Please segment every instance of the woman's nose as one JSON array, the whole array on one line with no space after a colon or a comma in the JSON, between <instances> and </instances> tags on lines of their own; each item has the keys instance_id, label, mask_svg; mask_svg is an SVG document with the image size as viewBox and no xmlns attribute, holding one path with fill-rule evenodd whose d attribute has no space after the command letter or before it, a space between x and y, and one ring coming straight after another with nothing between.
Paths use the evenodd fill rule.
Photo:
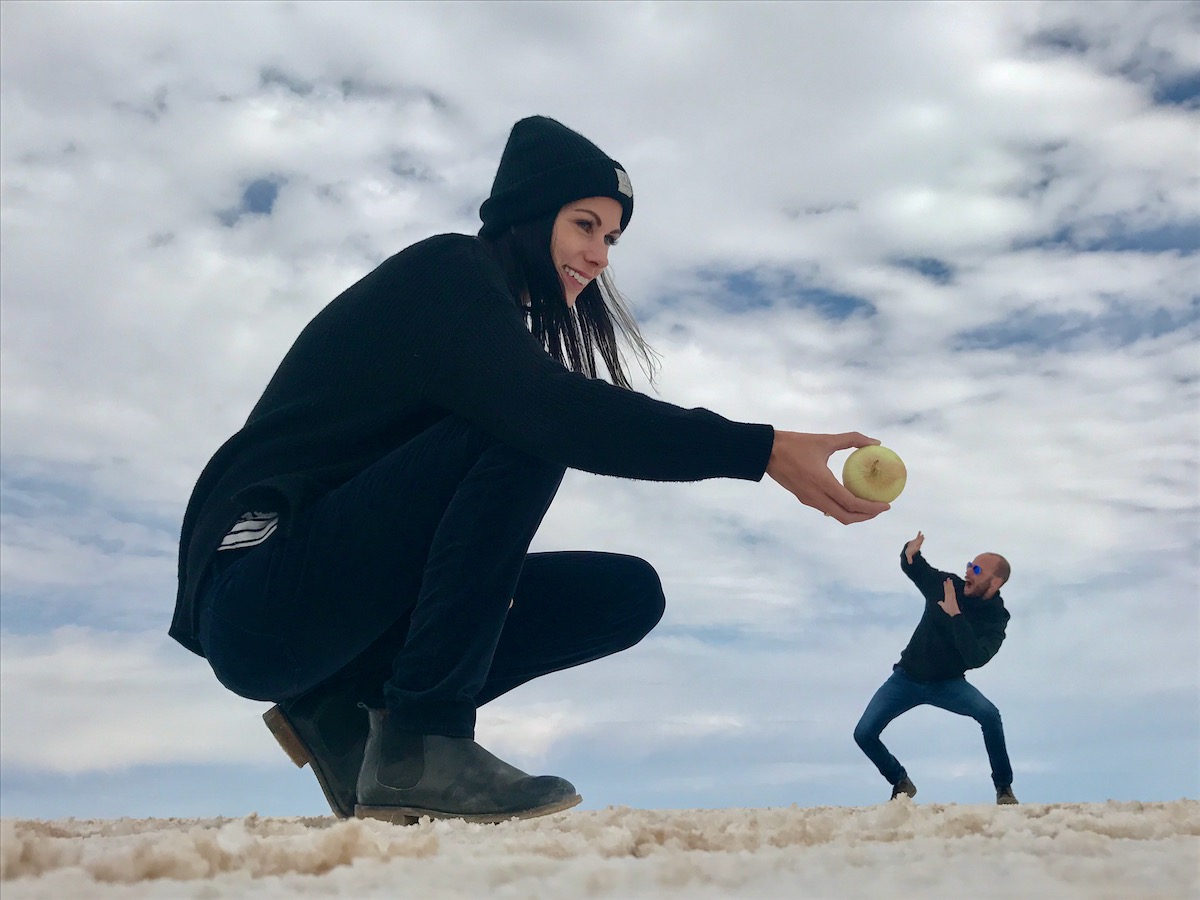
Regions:
<instances>
[{"instance_id":1,"label":"woman's nose","mask_svg":"<svg viewBox=\"0 0 1200 900\"><path fill-rule=\"evenodd\" d=\"M587 256L590 263L602 269L607 267L609 246L605 240L601 240L598 244L594 243L589 246Z\"/></svg>"}]
</instances>

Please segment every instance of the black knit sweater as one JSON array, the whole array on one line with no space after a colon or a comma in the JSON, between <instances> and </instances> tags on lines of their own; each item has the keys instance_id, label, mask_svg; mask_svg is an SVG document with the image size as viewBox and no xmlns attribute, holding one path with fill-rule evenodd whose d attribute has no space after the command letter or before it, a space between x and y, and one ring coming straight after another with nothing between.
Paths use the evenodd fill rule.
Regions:
<instances>
[{"instance_id":1,"label":"black knit sweater","mask_svg":"<svg viewBox=\"0 0 1200 900\"><path fill-rule=\"evenodd\" d=\"M961 677L967 670L981 667L997 653L1005 637L1006 626L1010 616L999 593L990 598L964 596L965 582L958 576L934 569L918 551L910 564L901 550L901 568L926 598L924 613L907 646L902 652L899 664L910 677L923 683ZM953 582L961 615L951 617L938 605L944 598L944 582L949 577Z\"/></svg>"},{"instance_id":2,"label":"black knit sweater","mask_svg":"<svg viewBox=\"0 0 1200 900\"><path fill-rule=\"evenodd\" d=\"M177 602L170 636L200 654L195 617L197 588L223 536L242 513L251 510L278 510L285 532L290 516L447 415L460 416L514 447L569 468L641 480L690 481L718 477L761 480L775 439L772 426L732 422L706 409L685 409L569 371L549 356L529 332L522 311L491 254L475 237L449 234L429 238L393 256L329 303L303 330L276 371L243 427L219 448L201 473L185 512L180 541Z\"/></svg>"}]
</instances>

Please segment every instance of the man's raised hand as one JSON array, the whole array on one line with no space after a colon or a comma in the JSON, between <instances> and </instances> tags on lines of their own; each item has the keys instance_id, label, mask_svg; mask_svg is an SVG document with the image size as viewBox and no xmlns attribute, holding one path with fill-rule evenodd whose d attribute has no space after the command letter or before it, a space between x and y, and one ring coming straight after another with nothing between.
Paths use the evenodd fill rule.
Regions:
<instances>
[{"instance_id":1,"label":"man's raised hand","mask_svg":"<svg viewBox=\"0 0 1200 900\"><path fill-rule=\"evenodd\" d=\"M944 583L944 599L937 604L947 613L952 617L960 614L961 611L959 607L953 581L951 578L947 578Z\"/></svg>"},{"instance_id":2,"label":"man's raised hand","mask_svg":"<svg viewBox=\"0 0 1200 900\"><path fill-rule=\"evenodd\" d=\"M920 550L924 540L924 536L922 532L918 531L916 537L908 542L905 547L905 555L908 563L911 565L914 557Z\"/></svg>"}]
</instances>

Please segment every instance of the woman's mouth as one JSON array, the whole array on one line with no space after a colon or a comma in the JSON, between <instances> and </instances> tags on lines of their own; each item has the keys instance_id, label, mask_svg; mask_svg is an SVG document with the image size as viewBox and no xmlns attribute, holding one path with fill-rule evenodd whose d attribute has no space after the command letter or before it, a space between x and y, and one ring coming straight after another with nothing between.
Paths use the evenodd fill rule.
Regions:
<instances>
[{"instance_id":1,"label":"woman's mouth","mask_svg":"<svg viewBox=\"0 0 1200 900\"><path fill-rule=\"evenodd\" d=\"M578 284L582 287L586 287L591 280L569 266L563 264L562 269L566 276Z\"/></svg>"}]
</instances>

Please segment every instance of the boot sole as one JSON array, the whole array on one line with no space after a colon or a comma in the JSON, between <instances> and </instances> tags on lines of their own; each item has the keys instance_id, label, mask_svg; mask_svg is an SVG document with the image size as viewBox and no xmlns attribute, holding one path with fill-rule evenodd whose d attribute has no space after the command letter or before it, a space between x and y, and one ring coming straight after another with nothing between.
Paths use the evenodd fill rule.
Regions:
<instances>
[{"instance_id":1,"label":"boot sole","mask_svg":"<svg viewBox=\"0 0 1200 900\"><path fill-rule=\"evenodd\" d=\"M295 731L279 706L275 704L263 716L263 720L283 750L297 767L302 768L307 765L311 768L334 815L341 819L352 818L353 810L342 806L329 786L325 775L303 741Z\"/></svg>"},{"instance_id":2,"label":"boot sole","mask_svg":"<svg viewBox=\"0 0 1200 900\"><path fill-rule=\"evenodd\" d=\"M370 818L401 825L414 825L422 817L433 819L455 819L478 824L495 824L515 819L528 819L556 813L574 807L583 801L579 793L553 803L531 809L512 812L485 814L460 814L416 807L387 806L383 807L356 805L354 814L358 818Z\"/></svg>"}]
</instances>

